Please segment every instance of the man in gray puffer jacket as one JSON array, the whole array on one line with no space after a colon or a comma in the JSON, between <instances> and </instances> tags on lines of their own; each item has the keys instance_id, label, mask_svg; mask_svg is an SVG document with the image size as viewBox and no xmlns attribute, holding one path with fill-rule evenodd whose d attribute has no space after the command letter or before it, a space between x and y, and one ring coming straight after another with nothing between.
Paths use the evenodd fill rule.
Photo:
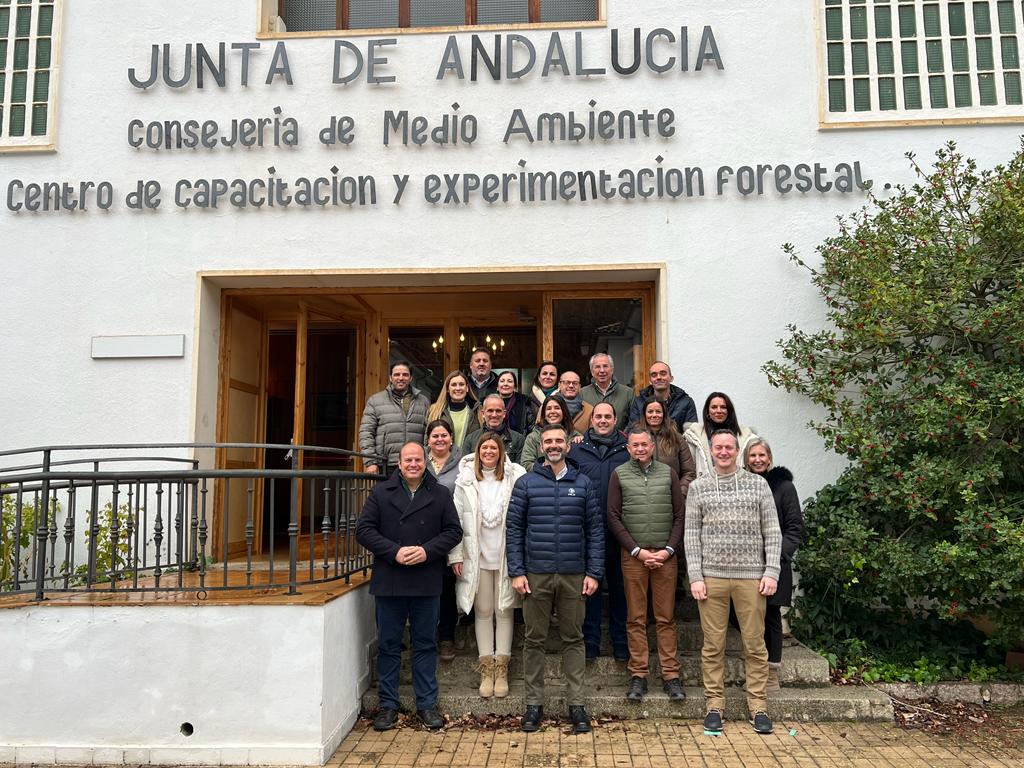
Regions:
<instances>
[{"instance_id":1,"label":"man in gray puffer jacket","mask_svg":"<svg viewBox=\"0 0 1024 768\"><path fill-rule=\"evenodd\" d=\"M371 396L366 403L362 416L359 433L360 452L384 457L384 465L378 460L364 460L365 472L388 475L397 464L401 447L409 442L424 443L427 414L430 404L428 398L412 387L411 365L405 361L397 361L392 364L390 371L390 382L387 388Z\"/></svg>"}]
</instances>

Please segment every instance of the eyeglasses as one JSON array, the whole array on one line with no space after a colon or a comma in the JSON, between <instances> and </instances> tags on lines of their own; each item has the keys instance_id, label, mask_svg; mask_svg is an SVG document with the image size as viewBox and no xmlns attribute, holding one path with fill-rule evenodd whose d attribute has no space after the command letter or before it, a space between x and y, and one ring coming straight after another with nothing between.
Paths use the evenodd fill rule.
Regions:
<instances>
[{"instance_id":1,"label":"eyeglasses","mask_svg":"<svg viewBox=\"0 0 1024 768\"><path fill-rule=\"evenodd\" d=\"M565 387L569 388L570 387L579 387L581 382L575 381L561 381L560 384Z\"/></svg>"}]
</instances>

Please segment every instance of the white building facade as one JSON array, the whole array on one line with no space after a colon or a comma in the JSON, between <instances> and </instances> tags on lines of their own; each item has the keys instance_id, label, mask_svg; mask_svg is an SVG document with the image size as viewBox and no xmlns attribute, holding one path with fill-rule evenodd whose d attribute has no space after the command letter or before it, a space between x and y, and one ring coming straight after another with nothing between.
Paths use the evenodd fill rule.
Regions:
<instances>
[{"instance_id":1,"label":"white building facade","mask_svg":"<svg viewBox=\"0 0 1024 768\"><path fill-rule=\"evenodd\" d=\"M45 444L165 442L295 442L353 449L364 398L385 384L388 359L410 357L421 385L430 391L480 343L492 347L496 365L529 378L543 358L580 371L594 352L611 352L621 382L642 388L650 362L664 359L700 409L708 392L722 390L733 398L740 420L767 438L805 497L838 476L843 464L806 425L818 415L806 401L771 388L761 370L791 323L810 330L824 323L824 308L806 273L788 261L780 247L789 241L813 264L815 246L874 193L914 180L905 152L925 161L950 138L987 168L1014 152L1024 120L1020 78L1024 17L1021 0L731 0L233 0L229 2L126 0L0 0L0 256L3 262L3 449ZM217 513L231 520L218 544L237 553L244 522L222 498ZM308 740L318 758L353 715L350 707ZM268 459L256 450L216 455L221 466L259 467ZM207 757L233 763L273 759L266 755Z\"/></svg>"}]
</instances>

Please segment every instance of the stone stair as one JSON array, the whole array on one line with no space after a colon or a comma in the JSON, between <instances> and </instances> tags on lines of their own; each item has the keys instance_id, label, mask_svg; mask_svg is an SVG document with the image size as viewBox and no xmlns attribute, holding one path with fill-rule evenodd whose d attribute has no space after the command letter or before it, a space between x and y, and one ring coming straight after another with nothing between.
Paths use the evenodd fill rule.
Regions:
<instances>
[{"instance_id":1,"label":"stone stair","mask_svg":"<svg viewBox=\"0 0 1024 768\"><path fill-rule=\"evenodd\" d=\"M609 715L628 718L675 717L702 719L704 712L700 665L701 629L694 619L679 620L679 651L687 700L673 703L662 690L653 626L647 631L651 650L649 692L642 703L628 702L624 696L629 677L625 663L613 660L607 641L600 657L588 663L586 673L588 711L592 716ZM769 712L776 721L891 721L892 707L888 697L869 688L830 685L828 661L796 641L789 641L784 650L780 679L784 689L769 697ZM459 626L456 631L457 656L453 661L438 663L441 710L449 714L482 714L519 715L524 707L522 652L523 626L516 625L510 667L510 695L503 699L481 699L477 694L478 682L476 645L472 626ZM730 628L726 656L727 714L735 718L745 715L744 682L744 664L739 633ZM557 716L566 712L560 648L554 617L548 640L545 675L545 711ZM401 677L402 708L414 711L409 657L404 654ZM372 711L378 703L374 686L363 697L364 710ZM370 659L376 681L375 657Z\"/></svg>"}]
</instances>

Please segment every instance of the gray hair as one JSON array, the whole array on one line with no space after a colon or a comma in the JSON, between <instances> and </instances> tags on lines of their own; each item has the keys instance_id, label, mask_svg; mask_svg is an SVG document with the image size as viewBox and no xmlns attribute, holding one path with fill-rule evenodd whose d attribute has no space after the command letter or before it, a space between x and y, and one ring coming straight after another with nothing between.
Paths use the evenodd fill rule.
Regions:
<instances>
[{"instance_id":1,"label":"gray hair","mask_svg":"<svg viewBox=\"0 0 1024 768\"><path fill-rule=\"evenodd\" d=\"M613 372L614 372L615 366L613 358L609 354L605 352L599 352L591 356L588 366L592 370L595 360L600 357L604 357L608 359L610 365Z\"/></svg>"}]
</instances>

